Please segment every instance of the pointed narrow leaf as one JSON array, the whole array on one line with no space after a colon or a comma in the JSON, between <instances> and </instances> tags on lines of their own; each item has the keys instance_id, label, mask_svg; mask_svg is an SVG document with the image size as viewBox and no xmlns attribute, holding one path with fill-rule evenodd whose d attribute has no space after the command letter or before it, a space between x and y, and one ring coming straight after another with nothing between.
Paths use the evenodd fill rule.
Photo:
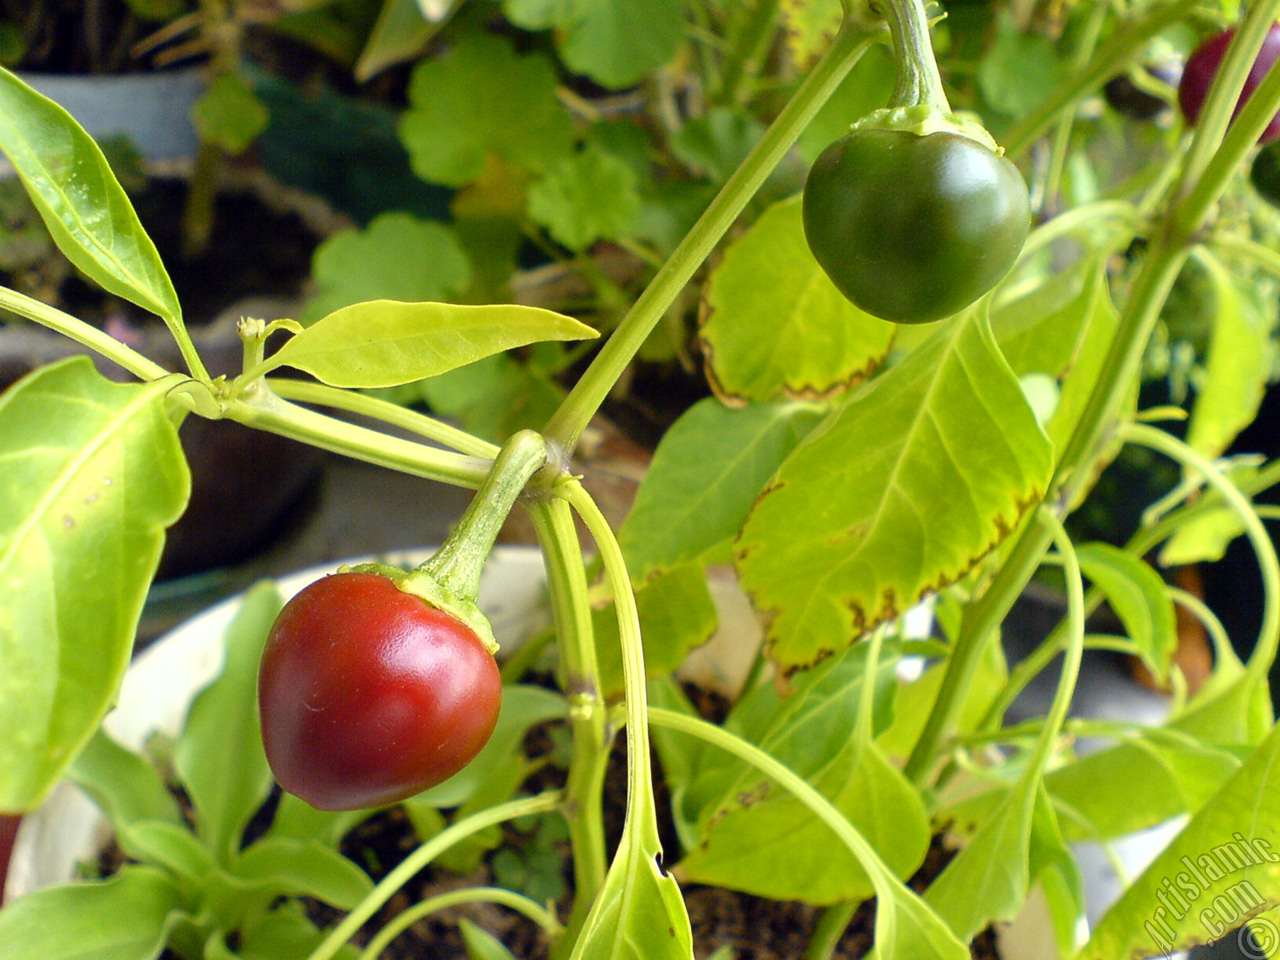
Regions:
<instances>
[{"instance_id":1,"label":"pointed narrow leaf","mask_svg":"<svg viewBox=\"0 0 1280 960\"><path fill-rule=\"evenodd\" d=\"M0 736L6 761L0 768L0 811L22 811L36 804L95 730L115 695L127 663L145 596L158 561L166 527L182 513L191 483L174 426L164 413L166 382L117 386L99 375L85 356L42 369L14 386L0 401L0 664Z\"/></svg>"},{"instance_id":2,"label":"pointed narrow leaf","mask_svg":"<svg viewBox=\"0 0 1280 960\"><path fill-rule=\"evenodd\" d=\"M681 892L675 880L661 865L661 849L656 836L656 824L648 824L649 829L625 829L602 889L598 894L573 949L570 960L693 960L691 928Z\"/></svg>"},{"instance_id":3,"label":"pointed narrow leaf","mask_svg":"<svg viewBox=\"0 0 1280 960\"><path fill-rule=\"evenodd\" d=\"M6 905L0 913L0 960L155 960L165 943L170 914L184 905L180 891L161 871L146 867L125 867L115 878L104 882L68 884L39 890Z\"/></svg>"},{"instance_id":4,"label":"pointed narrow leaf","mask_svg":"<svg viewBox=\"0 0 1280 960\"><path fill-rule=\"evenodd\" d=\"M68 775L107 815L117 833L131 824L146 820L153 820L175 824L183 823L177 804L158 771L142 756L118 744L100 728L69 768Z\"/></svg>"},{"instance_id":5,"label":"pointed narrow leaf","mask_svg":"<svg viewBox=\"0 0 1280 960\"><path fill-rule=\"evenodd\" d=\"M427 302L415 303L377 299L340 308L288 340L269 360L265 369L292 365L335 387L391 387L440 374L497 353L536 342L590 339L599 335L595 330L567 316L544 309L510 304L477 306Z\"/></svg>"},{"instance_id":6,"label":"pointed narrow leaf","mask_svg":"<svg viewBox=\"0 0 1280 960\"><path fill-rule=\"evenodd\" d=\"M367 874L346 857L314 840L303 841L271 836L261 840L247 848L231 867L231 874L240 881L270 889L281 895L308 895L349 911L372 889L372 882Z\"/></svg>"},{"instance_id":7,"label":"pointed narrow leaf","mask_svg":"<svg viewBox=\"0 0 1280 960\"><path fill-rule=\"evenodd\" d=\"M1216 309L1204 378L1198 384L1187 432L1187 444L1208 457L1216 457L1225 451L1237 434L1254 420L1272 372L1274 351L1272 343L1272 303L1231 273L1215 258L1201 248L1198 258L1208 271L1216 300Z\"/></svg>"},{"instance_id":8,"label":"pointed narrow leaf","mask_svg":"<svg viewBox=\"0 0 1280 960\"><path fill-rule=\"evenodd\" d=\"M718 394L737 403L826 396L842 392L866 378L881 362L893 341L896 325L868 315L844 298L814 259L805 241L798 196L773 205L748 232L729 247L709 282L700 337L708 362L708 374Z\"/></svg>"},{"instance_id":9,"label":"pointed narrow leaf","mask_svg":"<svg viewBox=\"0 0 1280 960\"><path fill-rule=\"evenodd\" d=\"M901 362L859 390L789 456L755 506L738 541L738 570L757 607L772 617L769 633L772 659L787 669L811 664L852 641L864 631L912 606L927 592L958 579L1017 525L1025 510L1041 496L1052 472L1052 450L980 312L971 312L941 323L936 333Z\"/></svg>"},{"instance_id":10,"label":"pointed narrow leaf","mask_svg":"<svg viewBox=\"0 0 1280 960\"><path fill-rule=\"evenodd\" d=\"M1078 547L1078 555L1084 576L1103 592L1114 613L1121 619L1130 638L1138 648L1142 659L1157 677L1163 679L1167 677L1177 642L1176 621L1173 603L1160 576L1142 559L1105 543L1090 543Z\"/></svg>"},{"instance_id":11,"label":"pointed narrow leaf","mask_svg":"<svg viewBox=\"0 0 1280 960\"><path fill-rule=\"evenodd\" d=\"M181 311L175 290L157 252L99 148L66 111L0 67L0 148L9 158L60 250L80 269L107 290L160 316L171 326L181 323Z\"/></svg>"},{"instance_id":12,"label":"pointed narrow leaf","mask_svg":"<svg viewBox=\"0 0 1280 960\"><path fill-rule=\"evenodd\" d=\"M269 793L272 779L263 748L255 703L258 667L266 636L284 601L273 584L266 581L249 590L225 637L225 662L217 679L198 694L191 707L174 750L175 768L195 807L198 831L204 843L213 851L220 863L227 864L240 847L244 830Z\"/></svg>"},{"instance_id":13,"label":"pointed narrow leaf","mask_svg":"<svg viewBox=\"0 0 1280 960\"><path fill-rule=\"evenodd\" d=\"M1275 728L1167 847L1098 922L1087 945L1077 954L1077 960L1113 960L1118 957L1167 955L1217 938L1247 919L1280 905L1280 807L1274 802L1280 783L1280 728Z\"/></svg>"},{"instance_id":14,"label":"pointed narrow leaf","mask_svg":"<svg viewBox=\"0 0 1280 960\"><path fill-rule=\"evenodd\" d=\"M756 496L793 448L823 417L819 406L799 403L755 404L739 409L730 408L713 398L706 398L688 409L664 435L618 537L634 579L639 583L651 575L696 558L728 543L738 534Z\"/></svg>"}]
</instances>

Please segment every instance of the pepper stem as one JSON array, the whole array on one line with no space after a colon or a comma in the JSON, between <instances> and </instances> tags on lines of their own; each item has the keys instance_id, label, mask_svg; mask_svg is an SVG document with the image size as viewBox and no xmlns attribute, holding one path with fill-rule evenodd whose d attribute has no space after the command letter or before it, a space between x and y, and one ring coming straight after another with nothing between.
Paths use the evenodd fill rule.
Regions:
<instances>
[{"instance_id":1,"label":"pepper stem","mask_svg":"<svg viewBox=\"0 0 1280 960\"><path fill-rule=\"evenodd\" d=\"M889 25L898 69L896 85L890 103L890 108L924 106L932 108L943 114L949 114L951 109L945 94L931 43L929 23L923 0L878 0L874 5L885 17Z\"/></svg>"},{"instance_id":2,"label":"pepper stem","mask_svg":"<svg viewBox=\"0 0 1280 960\"><path fill-rule=\"evenodd\" d=\"M459 599L473 601L477 598L483 566L515 501L531 478L547 461L546 443L541 435L531 430L522 430L511 437L499 453L488 476L459 521L436 553L418 568L431 575L439 585Z\"/></svg>"}]
</instances>

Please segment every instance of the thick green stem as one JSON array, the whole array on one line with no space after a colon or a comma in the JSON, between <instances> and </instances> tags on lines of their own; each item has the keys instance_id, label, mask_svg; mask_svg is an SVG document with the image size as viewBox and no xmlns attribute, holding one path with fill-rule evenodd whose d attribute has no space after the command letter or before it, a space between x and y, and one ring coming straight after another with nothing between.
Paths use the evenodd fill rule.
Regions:
<instances>
[{"instance_id":1,"label":"thick green stem","mask_svg":"<svg viewBox=\"0 0 1280 960\"><path fill-rule=\"evenodd\" d=\"M453 453L365 428L291 404L276 396L263 385L226 405L224 416L252 427L292 438L314 446L408 474L473 489L479 488L488 474L493 461Z\"/></svg>"},{"instance_id":2,"label":"thick green stem","mask_svg":"<svg viewBox=\"0 0 1280 960\"><path fill-rule=\"evenodd\" d=\"M607 855L602 816L603 787L611 739L605 706L599 694L598 671L587 584L580 545L569 507L563 500L555 499L531 505L530 512L546 563L550 601L558 636L564 688L569 699L573 747L562 809L568 824L574 871L574 898L562 949L570 949L605 879Z\"/></svg>"},{"instance_id":3,"label":"thick green stem","mask_svg":"<svg viewBox=\"0 0 1280 960\"><path fill-rule=\"evenodd\" d=\"M6 287L0 287L0 310L5 310L53 330L91 349L142 379L148 381L158 379L169 374L163 367L112 337L103 331L53 307Z\"/></svg>"},{"instance_id":4,"label":"thick green stem","mask_svg":"<svg viewBox=\"0 0 1280 960\"><path fill-rule=\"evenodd\" d=\"M784 109L651 281L545 427L544 434L568 454L576 447L579 437L657 323L825 101L829 98L870 42L866 37L844 29L806 78Z\"/></svg>"},{"instance_id":5,"label":"thick green stem","mask_svg":"<svg viewBox=\"0 0 1280 960\"><path fill-rule=\"evenodd\" d=\"M1185 166L1173 196L1186 198L1171 208L1157 230L1124 305L1121 321L1092 395L1058 463L1050 492L1063 511L1073 503L1092 475L1092 467L1103 440L1140 371L1141 358L1164 303L1196 236L1237 169L1245 151L1280 105L1280 71L1273 71L1256 91L1203 170L1198 181L1191 183L1191 169ZM1042 525L1024 527L1008 557L983 595L967 609L938 696L906 767L907 775L919 784L932 768L938 744L954 721L961 694L971 681L983 648L1036 569L1051 539ZM1280 0L1267 0L1249 15L1271 18L1280 6ZM1236 56L1248 53L1239 46Z\"/></svg>"},{"instance_id":6,"label":"thick green stem","mask_svg":"<svg viewBox=\"0 0 1280 960\"><path fill-rule=\"evenodd\" d=\"M522 430L513 435L498 454L486 479L459 521L439 549L421 568L433 577L437 584L456 597L468 601L477 600L483 568L500 531L516 501L532 476L547 463L547 448L542 436L531 430Z\"/></svg>"},{"instance_id":7,"label":"thick green stem","mask_svg":"<svg viewBox=\"0 0 1280 960\"><path fill-rule=\"evenodd\" d=\"M453 824L420 846L394 869L333 929L310 955L307 960L331 960L368 919L415 875L429 865L434 859L457 843L489 827L523 817L555 810L561 801L560 793L553 791L530 797L520 798L482 810Z\"/></svg>"},{"instance_id":8,"label":"thick green stem","mask_svg":"<svg viewBox=\"0 0 1280 960\"><path fill-rule=\"evenodd\" d=\"M951 109L945 94L931 43L929 23L922 0L881 0L874 7L885 7L891 33L897 65L897 77L894 92L889 102L889 107L906 107L927 106L943 114L951 113Z\"/></svg>"}]
</instances>

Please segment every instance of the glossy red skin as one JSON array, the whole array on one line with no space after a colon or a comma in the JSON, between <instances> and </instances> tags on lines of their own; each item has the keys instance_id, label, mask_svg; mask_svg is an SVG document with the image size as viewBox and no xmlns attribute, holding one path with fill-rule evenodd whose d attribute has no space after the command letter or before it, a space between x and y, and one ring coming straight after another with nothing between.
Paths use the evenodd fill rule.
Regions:
<instances>
[{"instance_id":1,"label":"glossy red skin","mask_svg":"<svg viewBox=\"0 0 1280 960\"><path fill-rule=\"evenodd\" d=\"M1178 89L1179 106L1188 123L1194 124L1199 115L1211 85L1235 30L1231 29L1217 34L1204 41L1188 58ZM1268 31L1258 55L1249 73L1232 115L1233 121L1240 112L1245 102L1262 81L1271 67L1280 57L1280 24L1273 24ZM1257 142L1264 143L1280 137L1280 113L1276 114Z\"/></svg>"},{"instance_id":2,"label":"glossy red skin","mask_svg":"<svg viewBox=\"0 0 1280 960\"><path fill-rule=\"evenodd\" d=\"M471 761L488 740L498 719L502 685L497 665L478 636L458 620L398 588L389 578L369 573L341 573L325 577L304 589L283 608L268 637L259 674L259 705L264 746L272 770L282 788L322 810L364 809L394 803L448 779Z\"/></svg>"}]
</instances>

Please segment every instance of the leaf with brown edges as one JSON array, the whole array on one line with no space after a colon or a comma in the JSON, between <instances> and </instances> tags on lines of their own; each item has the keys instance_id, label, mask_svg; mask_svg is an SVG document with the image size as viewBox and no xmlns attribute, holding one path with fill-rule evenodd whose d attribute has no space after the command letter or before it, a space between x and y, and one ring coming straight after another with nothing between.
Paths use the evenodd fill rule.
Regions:
<instances>
[{"instance_id":1,"label":"leaf with brown edges","mask_svg":"<svg viewBox=\"0 0 1280 960\"><path fill-rule=\"evenodd\" d=\"M1052 448L997 347L984 313L974 311L941 323L934 336L893 367L851 396L844 406L795 449L754 507L737 544L737 567L757 607L772 617L768 635L772 659L785 670L808 666L852 642L867 629L906 610L929 591L960 578L1009 532L1047 487L1053 467Z\"/></svg>"}]
</instances>

